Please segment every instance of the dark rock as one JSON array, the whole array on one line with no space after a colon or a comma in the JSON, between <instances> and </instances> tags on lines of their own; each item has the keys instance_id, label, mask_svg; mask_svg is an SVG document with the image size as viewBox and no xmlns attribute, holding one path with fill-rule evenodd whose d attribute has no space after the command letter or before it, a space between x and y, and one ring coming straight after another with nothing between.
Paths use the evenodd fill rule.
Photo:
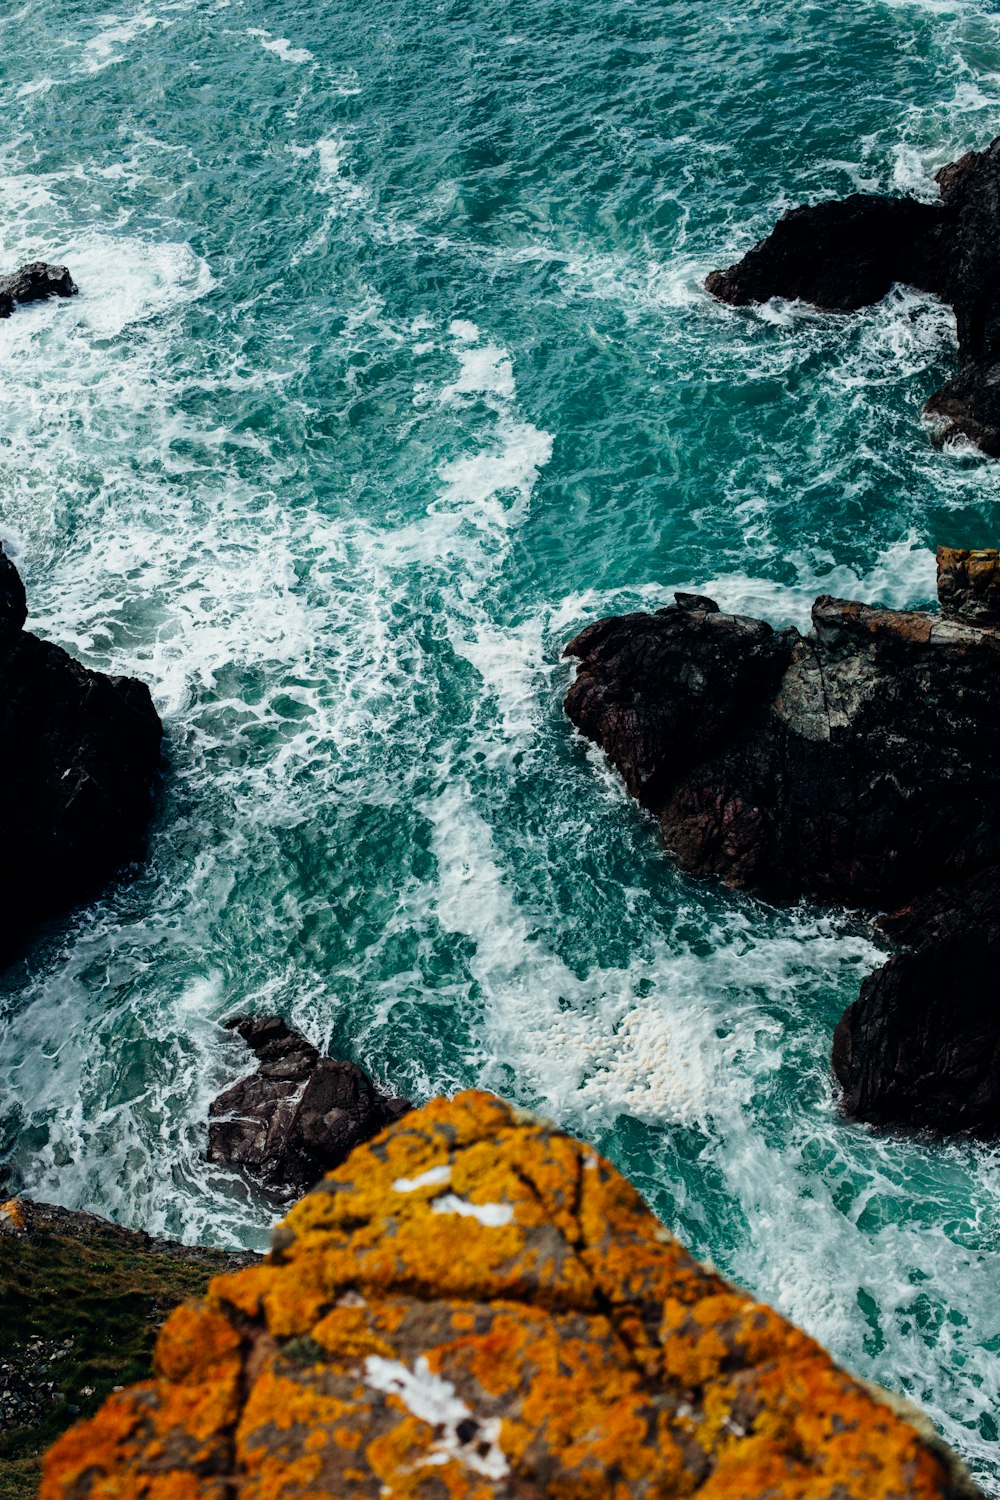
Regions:
<instances>
[{"instance_id":1,"label":"dark rock","mask_svg":"<svg viewBox=\"0 0 1000 1500\"><path fill-rule=\"evenodd\" d=\"M383 1096L362 1071L353 1064L324 1057L299 1033L278 1017L235 1016L224 1024L238 1032L260 1061L258 1069L220 1094L210 1106L208 1159L222 1165L241 1167L278 1201L292 1199L342 1162L354 1147L375 1134L410 1108L409 1101Z\"/></svg>"},{"instance_id":2,"label":"dark rock","mask_svg":"<svg viewBox=\"0 0 1000 1500\"><path fill-rule=\"evenodd\" d=\"M990 1136L1000 1133L1000 870L994 868L972 879L966 886L942 888L881 922L890 935L913 944L913 950L898 954L865 980L858 999L846 1010L834 1034L833 1067L843 1090L843 1108L851 1117L878 1125L896 1125Z\"/></svg>"},{"instance_id":3,"label":"dark rock","mask_svg":"<svg viewBox=\"0 0 1000 1500\"><path fill-rule=\"evenodd\" d=\"M566 712L585 735L601 745L625 780L630 791L643 805L659 812L670 792L691 768L711 755L773 695L788 661L790 642L786 633L776 634L766 623L719 612L713 601L683 595L684 602L651 616L640 613L602 620L584 630L565 650L581 659L580 670L566 698Z\"/></svg>"},{"instance_id":4,"label":"dark rock","mask_svg":"<svg viewBox=\"0 0 1000 1500\"><path fill-rule=\"evenodd\" d=\"M78 289L66 267L51 265L42 261L23 265L13 274L0 277L0 318L10 316L15 303L24 303L46 299L53 296L68 297L76 294Z\"/></svg>"},{"instance_id":5,"label":"dark rock","mask_svg":"<svg viewBox=\"0 0 1000 1500\"><path fill-rule=\"evenodd\" d=\"M729 270L712 272L705 281L706 289L720 300L737 306L778 297L803 300L830 311L852 311L880 301L898 281L924 286L930 276L928 247L944 219L944 208L911 200L853 193L847 199L796 208L783 215L772 233Z\"/></svg>"},{"instance_id":6,"label":"dark rock","mask_svg":"<svg viewBox=\"0 0 1000 1500\"><path fill-rule=\"evenodd\" d=\"M857 193L845 199L793 210L781 219L773 232L730 269L709 274L705 288L722 300L738 306L776 296L802 299L830 311L850 311L879 301L897 282L938 295L955 310L961 368L958 375L927 401L925 411L942 419L938 441L964 436L992 456L1000 456L1000 137L986 151L969 153L937 174L941 197L937 205Z\"/></svg>"},{"instance_id":7,"label":"dark rock","mask_svg":"<svg viewBox=\"0 0 1000 1500\"><path fill-rule=\"evenodd\" d=\"M891 611L822 596L813 607L813 629L806 637L736 616L675 609L597 622L565 648L582 661L565 703L571 721L606 751L632 791L657 816L666 843L687 870L788 897L807 895L875 906L897 905L947 879L961 879L1000 852L1000 634L925 613Z\"/></svg>"},{"instance_id":8,"label":"dark rock","mask_svg":"<svg viewBox=\"0 0 1000 1500\"><path fill-rule=\"evenodd\" d=\"M686 870L789 899L804 895L861 906L901 908L882 920L885 932L905 949L872 975L838 1027L834 1059L847 1113L872 1122L1000 1134L1000 629L981 621L993 619L1000 553L940 551L940 591L948 613L899 612L823 596L814 602L812 631L775 633L762 623L691 605L598 621L565 648L581 662L565 704L572 722L605 750L635 796L656 816L666 844Z\"/></svg>"},{"instance_id":9,"label":"dark rock","mask_svg":"<svg viewBox=\"0 0 1000 1500\"><path fill-rule=\"evenodd\" d=\"M87 896L138 851L152 811L152 793L159 765L162 730L147 688L140 682L89 671L60 648L20 629L25 619L24 589L12 563L0 552L0 819L4 832L4 858L0 871L0 962L9 959L23 939L28 926Z\"/></svg>"}]
</instances>

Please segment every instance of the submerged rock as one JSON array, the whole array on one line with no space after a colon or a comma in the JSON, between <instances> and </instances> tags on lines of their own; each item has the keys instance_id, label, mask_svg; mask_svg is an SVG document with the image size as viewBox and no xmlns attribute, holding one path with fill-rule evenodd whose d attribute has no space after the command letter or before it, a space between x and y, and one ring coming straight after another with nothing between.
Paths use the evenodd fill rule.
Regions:
<instances>
[{"instance_id":1,"label":"submerged rock","mask_svg":"<svg viewBox=\"0 0 1000 1500\"><path fill-rule=\"evenodd\" d=\"M218 1164L241 1167L272 1195L285 1200L298 1195L346 1158L350 1151L410 1108L409 1101L382 1096L361 1069L352 1064L321 1056L317 1049L279 1017L234 1016L224 1025L237 1031L259 1060L258 1069L220 1094L210 1106L208 1158Z\"/></svg>"},{"instance_id":2,"label":"submerged rock","mask_svg":"<svg viewBox=\"0 0 1000 1500\"><path fill-rule=\"evenodd\" d=\"M24 303L46 299L53 296L68 297L76 294L78 289L66 267L40 262L35 262L23 265L11 275L0 276L0 318L6 318L12 313L15 303Z\"/></svg>"},{"instance_id":3,"label":"submerged rock","mask_svg":"<svg viewBox=\"0 0 1000 1500\"><path fill-rule=\"evenodd\" d=\"M40 1500L175 1495L190 1500L247 1500L267 1496L504 1500L702 1497L706 1500L877 1500L969 1500L978 1493L958 1463L915 1412L846 1374L806 1335L696 1261L657 1222L628 1183L592 1150L552 1127L526 1119L489 1095L468 1093L409 1114L300 1201L276 1233L273 1255L261 1265L214 1280L205 1299L176 1310L159 1336L155 1379L111 1397L97 1416L64 1435L47 1457Z\"/></svg>"},{"instance_id":4,"label":"submerged rock","mask_svg":"<svg viewBox=\"0 0 1000 1500\"><path fill-rule=\"evenodd\" d=\"M941 614L887 610L824 596L815 601L809 635L718 612L708 601L595 623L565 648L581 662L565 703L571 721L604 749L632 791L657 818L666 844L687 870L784 898L811 897L877 908L919 905L882 923L893 938L914 951L899 954L869 979L838 1028L834 1059L848 1114L873 1122L1000 1133L1000 1016L995 1003L1000 927L1000 629L996 625L1000 553L940 550Z\"/></svg>"},{"instance_id":5,"label":"submerged rock","mask_svg":"<svg viewBox=\"0 0 1000 1500\"><path fill-rule=\"evenodd\" d=\"M1000 137L983 152L971 152L938 172L939 204L861 194L787 212L770 235L728 270L711 272L705 287L721 300L738 306L775 297L800 298L830 311L849 311L880 301L897 281L937 295L955 309L961 371L927 401L925 411L941 419L940 441L964 436L992 456L1000 456Z\"/></svg>"},{"instance_id":6,"label":"submerged rock","mask_svg":"<svg viewBox=\"0 0 1000 1500\"><path fill-rule=\"evenodd\" d=\"M0 816L4 837L4 858L0 873L0 962L8 960L24 938L30 925L89 895L138 850L152 811L152 793L159 765L162 729L146 686L133 678L111 677L89 671L59 647L22 630L26 615L24 589L14 564L0 550Z\"/></svg>"}]
</instances>

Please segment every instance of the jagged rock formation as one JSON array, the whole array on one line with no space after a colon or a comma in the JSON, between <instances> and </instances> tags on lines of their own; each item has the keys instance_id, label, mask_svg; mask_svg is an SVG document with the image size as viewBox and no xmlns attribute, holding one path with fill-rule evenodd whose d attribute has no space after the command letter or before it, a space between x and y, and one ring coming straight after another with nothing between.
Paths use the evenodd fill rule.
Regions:
<instances>
[{"instance_id":1,"label":"jagged rock formation","mask_svg":"<svg viewBox=\"0 0 1000 1500\"><path fill-rule=\"evenodd\" d=\"M863 194L789 211L771 233L730 269L710 273L705 288L721 300L738 306L775 297L799 298L831 311L850 311L879 301L897 281L937 295L954 308L957 325L960 373L929 399L924 410L941 419L940 441L964 436L992 456L1000 456L1000 137L983 152L971 152L937 173L941 202L934 204Z\"/></svg>"},{"instance_id":2,"label":"jagged rock formation","mask_svg":"<svg viewBox=\"0 0 1000 1500\"><path fill-rule=\"evenodd\" d=\"M688 599L656 614L607 619L590 626L565 648L581 664L564 706L573 723L605 750L636 796L656 815L668 846L688 870L787 897L806 895L876 906L898 905L947 881L961 880L1000 855L1000 633L950 616L889 610L823 596L813 605L811 633L775 632L762 622L720 613L710 601Z\"/></svg>"},{"instance_id":3,"label":"jagged rock formation","mask_svg":"<svg viewBox=\"0 0 1000 1500\"><path fill-rule=\"evenodd\" d=\"M870 978L839 1027L834 1059L848 1112L862 1119L950 1129L1000 1130L1000 1021L990 1015L1000 937L995 899L1000 893L1000 630L996 624L1000 554L940 549L940 614L886 610L826 597L816 600L808 636L719 612L711 601L688 595L659 613L603 620L585 629L565 650L581 662L565 703L571 721L604 749L638 799L655 814L667 845L686 869L786 898L806 896L884 909L936 895L921 916L885 921L886 932L910 948Z\"/></svg>"},{"instance_id":4,"label":"jagged rock formation","mask_svg":"<svg viewBox=\"0 0 1000 1500\"><path fill-rule=\"evenodd\" d=\"M87 670L60 648L24 631L26 608L24 588L13 562L0 550L0 819L4 835L4 857L0 873L0 963L10 959L31 924L86 896L136 852L151 814L153 788L158 769L162 729L145 684L129 677L112 678Z\"/></svg>"},{"instance_id":5,"label":"jagged rock formation","mask_svg":"<svg viewBox=\"0 0 1000 1500\"><path fill-rule=\"evenodd\" d=\"M700 1497L706 1500L945 1500L978 1494L956 1462L915 1416L847 1375L806 1335L693 1260L654 1219L632 1188L592 1150L553 1128L527 1119L486 1094L465 1094L406 1116L302 1199L276 1233L274 1253L262 1265L213 1281L206 1299L175 1311L156 1346L156 1380L111 1397L97 1417L66 1434L48 1455L40 1500L180 1500L261 1500L265 1497L509 1500Z\"/></svg>"},{"instance_id":6,"label":"jagged rock formation","mask_svg":"<svg viewBox=\"0 0 1000 1500\"><path fill-rule=\"evenodd\" d=\"M66 267L51 265L42 261L23 265L13 274L0 277L0 318L8 318L13 311L15 304L43 300L53 296L68 297L76 294L78 289Z\"/></svg>"},{"instance_id":7,"label":"jagged rock formation","mask_svg":"<svg viewBox=\"0 0 1000 1500\"><path fill-rule=\"evenodd\" d=\"M407 1100L382 1096L364 1073L353 1064L321 1056L317 1049L280 1017L235 1016L224 1024L237 1031L259 1060L258 1071L243 1078L219 1095L210 1106L209 1158L216 1163L241 1167L276 1199L287 1201L313 1185L324 1173L339 1165L355 1146L368 1139L411 1107Z\"/></svg>"},{"instance_id":8,"label":"jagged rock formation","mask_svg":"<svg viewBox=\"0 0 1000 1500\"><path fill-rule=\"evenodd\" d=\"M19 1198L0 1205L0 1326L5 1330L0 1355L0 1495L5 1500L27 1500L37 1492L43 1451L79 1417L93 1414L115 1387L151 1374L153 1344L165 1316L183 1299L203 1292L211 1276L257 1261L256 1255L180 1245L116 1226L94 1215Z\"/></svg>"}]
</instances>

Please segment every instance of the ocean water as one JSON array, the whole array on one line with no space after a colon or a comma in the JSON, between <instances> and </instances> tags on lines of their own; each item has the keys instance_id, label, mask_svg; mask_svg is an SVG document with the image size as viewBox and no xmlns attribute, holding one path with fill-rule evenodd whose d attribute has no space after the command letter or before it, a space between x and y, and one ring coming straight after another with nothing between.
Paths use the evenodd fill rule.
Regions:
<instances>
[{"instance_id":1,"label":"ocean water","mask_svg":"<svg viewBox=\"0 0 1000 1500\"><path fill-rule=\"evenodd\" d=\"M565 641L600 614L660 605L685 586L779 623L804 623L817 591L909 607L933 599L933 546L997 543L1000 466L931 447L919 410L956 361L952 314L906 290L850 320L780 303L740 312L713 304L700 288L795 203L862 188L932 195L936 167L1000 133L1000 15L988 0L491 0L369 0L129 0L107 13L65 0L16 0L0 9L0 261L65 260L82 288L78 299L20 310L0 328L0 530L27 581L33 627L99 668L146 678L165 722L167 768L145 866L93 904L51 924L0 984L0 1158L10 1186L190 1240L263 1245L268 1207L203 1157L208 1100L246 1066L242 1048L217 1023L237 1010L277 1011L412 1098L479 1084L551 1115L605 1150L692 1248L811 1331L851 1370L909 1395L963 1454L990 1494L1000 1494L1000 1155L982 1146L879 1137L839 1119L827 1061L834 1022L882 951L867 922L837 909L777 909L680 876L659 847L655 829L562 715Z\"/></svg>"}]
</instances>

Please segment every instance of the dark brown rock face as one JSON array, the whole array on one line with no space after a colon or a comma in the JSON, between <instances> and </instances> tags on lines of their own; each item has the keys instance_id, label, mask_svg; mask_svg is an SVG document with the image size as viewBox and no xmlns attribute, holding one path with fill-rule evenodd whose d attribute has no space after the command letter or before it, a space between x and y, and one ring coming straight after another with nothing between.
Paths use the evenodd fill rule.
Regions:
<instances>
[{"instance_id":1,"label":"dark brown rock face","mask_svg":"<svg viewBox=\"0 0 1000 1500\"><path fill-rule=\"evenodd\" d=\"M941 196L938 205L858 193L843 200L794 209L781 219L773 232L728 270L711 272L705 287L721 300L737 306L779 297L800 298L830 311L851 311L880 300L898 282L938 295L955 309L960 363L960 373L927 401L925 411L942 419L941 442L963 435L993 457L1000 456L1000 137L983 152L972 152L937 173Z\"/></svg>"},{"instance_id":2,"label":"dark brown rock face","mask_svg":"<svg viewBox=\"0 0 1000 1500\"><path fill-rule=\"evenodd\" d=\"M210 1106L209 1159L218 1164L241 1167L278 1201L290 1199L319 1180L323 1173L339 1165L355 1147L411 1108L407 1100L382 1096L363 1072L353 1064L323 1057L305 1037L278 1017L235 1016L224 1024L238 1032L259 1060L258 1069L220 1094Z\"/></svg>"},{"instance_id":3,"label":"dark brown rock face","mask_svg":"<svg viewBox=\"0 0 1000 1500\"><path fill-rule=\"evenodd\" d=\"M907 948L871 977L838 1028L834 1062L849 1113L877 1123L900 1122L943 1129L1000 1130L1000 726L1000 629L967 621L991 617L1000 554L940 550L942 614L892 611L827 597L816 599L809 635L722 613L709 601L683 596L676 608L596 622L565 648L581 662L565 704L571 721L604 749L638 799L655 814L668 847L687 870L789 899L803 895L871 907L909 907L882 921L888 934Z\"/></svg>"},{"instance_id":4,"label":"dark brown rock face","mask_svg":"<svg viewBox=\"0 0 1000 1500\"><path fill-rule=\"evenodd\" d=\"M15 304L43 300L53 296L68 297L76 294L78 289L66 267L51 265L42 261L22 265L14 274L0 277L0 318L7 318L12 312Z\"/></svg>"},{"instance_id":5,"label":"dark brown rock face","mask_svg":"<svg viewBox=\"0 0 1000 1500\"><path fill-rule=\"evenodd\" d=\"M24 589L14 564L0 551L0 817L4 838L4 857L0 872L0 962L9 959L31 924L90 894L139 848L151 814L153 786L158 772L162 729L145 684L130 678L112 678L87 670L62 649L22 630L26 614Z\"/></svg>"}]
</instances>

